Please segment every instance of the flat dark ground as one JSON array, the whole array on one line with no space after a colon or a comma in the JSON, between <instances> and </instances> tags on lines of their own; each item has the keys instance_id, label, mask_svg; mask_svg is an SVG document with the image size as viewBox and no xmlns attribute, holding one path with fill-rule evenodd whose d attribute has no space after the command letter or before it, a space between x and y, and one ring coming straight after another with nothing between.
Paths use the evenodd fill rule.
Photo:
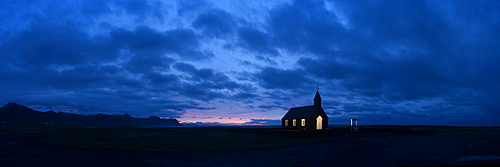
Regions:
<instances>
[{"instance_id":1,"label":"flat dark ground","mask_svg":"<svg viewBox=\"0 0 500 167\"><path fill-rule=\"evenodd\" d=\"M454 166L483 164L500 165L500 127L457 127L435 126L377 126L365 127L365 132L353 134L320 135L316 137L301 136L273 135L281 133L279 129L253 129L249 130L225 127L167 128L136 128L132 127L112 128L77 128L0 126L0 166ZM332 131L341 131L346 129L337 128ZM421 134L416 132L426 132Z\"/></svg>"}]
</instances>

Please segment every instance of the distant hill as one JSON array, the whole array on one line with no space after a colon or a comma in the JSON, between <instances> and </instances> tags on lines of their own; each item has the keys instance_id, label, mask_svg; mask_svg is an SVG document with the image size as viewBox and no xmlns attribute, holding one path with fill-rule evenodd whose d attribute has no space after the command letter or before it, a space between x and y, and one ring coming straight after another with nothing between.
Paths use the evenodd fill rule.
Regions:
<instances>
[{"instance_id":1,"label":"distant hill","mask_svg":"<svg viewBox=\"0 0 500 167\"><path fill-rule=\"evenodd\" d=\"M92 127L95 126L114 127L123 126L180 126L179 122L175 119L164 119L154 116L147 118L134 118L127 114L125 115L117 116L101 114L93 115L82 115L59 112L57 113L53 111L42 112L34 110L25 106L19 105L15 103L9 103L0 108L0 124L5 125L47 125L70 126Z\"/></svg>"}]
</instances>

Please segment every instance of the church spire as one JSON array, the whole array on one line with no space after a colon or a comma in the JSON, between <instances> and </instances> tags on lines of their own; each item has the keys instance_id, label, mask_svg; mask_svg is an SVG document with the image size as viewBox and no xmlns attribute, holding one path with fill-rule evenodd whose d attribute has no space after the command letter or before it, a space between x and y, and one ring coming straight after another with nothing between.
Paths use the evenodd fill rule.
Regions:
<instances>
[{"instance_id":1,"label":"church spire","mask_svg":"<svg viewBox=\"0 0 500 167\"><path fill-rule=\"evenodd\" d=\"M322 100L319 93L319 89L318 89L314 98L314 106L317 107L321 107L321 102Z\"/></svg>"}]
</instances>

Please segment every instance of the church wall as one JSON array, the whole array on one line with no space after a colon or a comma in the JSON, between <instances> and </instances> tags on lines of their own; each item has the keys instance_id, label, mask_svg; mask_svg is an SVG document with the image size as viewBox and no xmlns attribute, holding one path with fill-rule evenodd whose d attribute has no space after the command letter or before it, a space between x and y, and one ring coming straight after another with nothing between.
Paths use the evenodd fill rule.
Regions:
<instances>
[{"instance_id":1,"label":"church wall","mask_svg":"<svg viewBox=\"0 0 500 167\"><path fill-rule=\"evenodd\" d=\"M282 120L282 127L283 129L294 130L315 130L316 128L316 119L320 114L315 114L310 118L305 118L306 120L305 126L301 126L301 120L299 120L303 118L297 118L297 126L293 126L293 122L291 118L290 121L289 119L288 126L285 126L285 120ZM323 119L322 123L323 125L323 129L326 129L328 126L328 120L326 115L321 114L324 119Z\"/></svg>"}]
</instances>

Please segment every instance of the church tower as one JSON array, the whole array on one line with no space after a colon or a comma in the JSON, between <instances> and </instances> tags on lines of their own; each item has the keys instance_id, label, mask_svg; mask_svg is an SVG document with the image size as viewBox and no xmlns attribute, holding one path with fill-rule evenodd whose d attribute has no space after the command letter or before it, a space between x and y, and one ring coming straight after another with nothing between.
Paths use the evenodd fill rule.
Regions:
<instances>
[{"instance_id":1,"label":"church tower","mask_svg":"<svg viewBox=\"0 0 500 167\"><path fill-rule=\"evenodd\" d=\"M321 107L321 102L322 100L320 96L319 91L317 91L315 96L314 99L314 106L317 107Z\"/></svg>"}]
</instances>

